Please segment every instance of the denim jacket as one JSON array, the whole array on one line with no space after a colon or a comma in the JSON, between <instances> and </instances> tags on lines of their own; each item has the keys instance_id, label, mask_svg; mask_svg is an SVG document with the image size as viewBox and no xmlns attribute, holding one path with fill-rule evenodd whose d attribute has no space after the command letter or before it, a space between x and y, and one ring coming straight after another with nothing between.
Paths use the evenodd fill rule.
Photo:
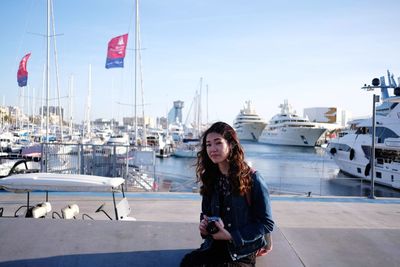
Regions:
<instances>
[{"instance_id":1,"label":"denim jacket","mask_svg":"<svg viewBox=\"0 0 400 267\"><path fill-rule=\"evenodd\" d=\"M251 190L251 200L249 204L246 195L242 196L234 194L224 197L224 215L222 219L226 230L231 234L233 240L228 242L228 249L232 259L236 260L249 255L265 245L264 234L272 232L274 224L272 218L269 195L267 184L262 176L257 171L252 174L253 184ZM215 189L210 196L203 196L202 201L202 210L201 219L203 214L209 216L220 216L220 204L218 192ZM205 240L201 247L202 249L206 249L210 247L213 241L212 236L204 236Z\"/></svg>"}]
</instances>

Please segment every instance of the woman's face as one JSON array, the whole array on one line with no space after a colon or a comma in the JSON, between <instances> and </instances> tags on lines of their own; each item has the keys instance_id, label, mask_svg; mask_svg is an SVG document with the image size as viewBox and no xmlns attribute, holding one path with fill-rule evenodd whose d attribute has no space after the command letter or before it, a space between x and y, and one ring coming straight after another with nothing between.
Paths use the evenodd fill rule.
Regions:
<instances>
[{"instance_id":1,"label":"woman's face","mask_svg":"<svg viewBox=\"0 0 400 267\"><path fill-rule=\"evenodd\" d=\"M230 153L230 147L226 139L220 134L211 132L206 137L206 147L207 153L212 162L216 164L222 163L227 161L227 159Z\"/></svg>"}]
</instances>

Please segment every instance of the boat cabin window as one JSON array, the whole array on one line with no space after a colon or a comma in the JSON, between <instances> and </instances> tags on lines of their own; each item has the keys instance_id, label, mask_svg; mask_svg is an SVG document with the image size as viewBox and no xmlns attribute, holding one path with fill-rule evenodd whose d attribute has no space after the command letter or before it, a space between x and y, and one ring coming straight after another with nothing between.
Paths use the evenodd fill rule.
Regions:
<instances>
[{"instance_id":1,"label":"boat cabin window","mask_svg":"<svg viewBox=\"0 0 400 267\"><path fill-rule=\"evenodd\" d=\"M378 138L378 143L383 143L386 138L397 138L400 136L398 135L390 129L385 127L376 127L376 135Z\"/></svg>"},{"instance_id":2,"label":"boat cabin window","mask_svg":"<svg viewBox=\"0 0 400 267\"><path fill-rule=\"evenodd\" d=\"M351 147L345 144L337 143L332 143L332 146L330 147L333 147L337 149L338 150L342 151L346 151L346 152L350 151Z\"/></svg>"},{"instance_id":3,"label":"boat cabin window","mask_svg":"<svg viewBox=\"0 0 400 267\"><path fill-rule=\"evenodd\" d=\"M395 132L388 128L380 126L379 126L377 127L376 128L376 136L378 139L378 143L383 143L386 138L399 138L399 134L398 136ZM372 133L372 127L359 127L356 132L356 134L367 134Z\"/></svg>"},{"instance_id":4,"label":"boat cabin window","mask_svg":"<svg viewBox=\"0 0 400 267\"><path fill-rule=\"evenodd\" d=\"M389 163L394 162L400 163L400 153L398 150L392 149L381 149L377 148L375 152L375 156L376 158L378 163L383 164L383 162Z\"/></svg>"},{"instance_id":5,"label":"boat cabin window","mask_svg":"<svg viewBox=\"0 0 400 267\"><path fill-rule=\"evenodd\" d=\"M369 127L359 127L356 132L356 134L365 134L369 133Z\"/></svg>"}]
</instances>

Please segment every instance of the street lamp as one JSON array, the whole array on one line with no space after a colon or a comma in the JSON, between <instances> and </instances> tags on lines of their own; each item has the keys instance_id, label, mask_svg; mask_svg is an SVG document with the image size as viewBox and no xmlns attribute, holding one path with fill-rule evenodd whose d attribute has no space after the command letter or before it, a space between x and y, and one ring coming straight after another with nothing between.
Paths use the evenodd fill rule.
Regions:
<instances>
[{"instance_id":1,"label":"street lamp","mask_svg":"<svg viewBox=\"0 0 400 267\"><path fill-rule=\"evenodd\" d=\"M379 96L380 95L377 95L373 94L373 102L372 121L372 135L371 154L370 160L371 172L371 190L369 198L374 199L375 199L374 191L375 189L375 145L376 125L376 103L380 101Z\"/></svg>"},{"instance_id":2,"label":"street lamp","mask_svg":"<svg viewBox=\"0 0 400 267\"><path fill-rule=\"evenodd\" d=\"M372 137L371 146L370 161L371 187L370 194L369 198L374 199L375 199L374 191L375 189L375 147L376 125L376 103L380 101L380 99L379 95L373 94L373 98L372 119ZM380 80L378 78L374 78L372 81L372 86L368 85L367 87L366 85L361 89L372 90L376 88L381 88L380 84Z\"/></svg>"}]
</instances>

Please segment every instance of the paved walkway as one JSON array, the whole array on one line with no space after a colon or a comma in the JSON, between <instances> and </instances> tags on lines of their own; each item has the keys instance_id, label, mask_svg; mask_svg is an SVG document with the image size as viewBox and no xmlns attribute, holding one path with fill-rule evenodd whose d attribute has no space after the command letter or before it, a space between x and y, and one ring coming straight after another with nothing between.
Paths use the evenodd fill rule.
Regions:
<instances>
[{"instance_id":1,"label":"paved walkway","mask_svg":"<svg viewBox=\"0 0 400 267\"><path fill-rule=\"evenodd\" d=\"M58 211L68 203L78 203L81 213L87 213L97 220L79 220L0 218L0 266L153 266L178 266L183 255L198 246L202 242L197 232L200 203L200 198L195 194L182 194L168 193L162 194L128 194L129 202L136 222L111 221L103 214L94 212L102 203L106 203L105 210L112 215L113 210L111 195L50 194L50 201L54 210ZM400 247L400 199L384 199L372 200L361 198L311 198L272 196L273 215L278 226L273 234L274 249L269 255L258 259L257 266L353 266L400 266L400 258L398 254ZM0 193L0 207L4 207L4 215L12 215L18 205L25 205L26 198L24 194L10 194ZM32 194L31 199L32 204L43 200L45 194Z\"/></svg>"}]
</instances>

